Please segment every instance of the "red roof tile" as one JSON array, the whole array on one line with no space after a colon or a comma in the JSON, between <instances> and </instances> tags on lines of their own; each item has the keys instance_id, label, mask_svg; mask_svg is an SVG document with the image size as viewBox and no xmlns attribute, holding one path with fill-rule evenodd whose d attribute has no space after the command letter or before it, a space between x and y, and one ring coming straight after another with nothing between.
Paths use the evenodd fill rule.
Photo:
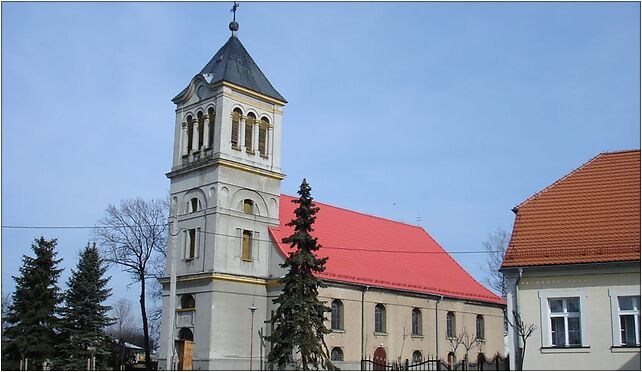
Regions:
<instances>
[{"instance_id":1,"label":"red roof tile","mask_svg":"<svg viewBox=\"0 0 642 372\"><path fill-rule=\"evenodd\" d=\"M523 202L518 206L512 235L502 267L608 262L619 261L631 261L640 260L640 150L626 151L600 154L572 172Z\"/></svg>"},{"instance_id":2,"label":"red roof tile","mask_svg":"<svg viewBox=\"0 0 642 372\"><path fill-rule=\"evenodd\" d=\"M480 284L450 257L422 228L315 202L319 209L312 234L322 246L318 253L318 257L329 257L326 266L326 271L318 275L323 278L343 282L429 294L443 295L449 297L504 304L503 300ZM296 197L280 195L280 217L281 225L270 229L271 234L282 254L286 256L291 250L288 244L282 243L282 239L292 233L292 228L284 225L294 218L295 204L290 201Z\"/></svg>"}]
</instances>

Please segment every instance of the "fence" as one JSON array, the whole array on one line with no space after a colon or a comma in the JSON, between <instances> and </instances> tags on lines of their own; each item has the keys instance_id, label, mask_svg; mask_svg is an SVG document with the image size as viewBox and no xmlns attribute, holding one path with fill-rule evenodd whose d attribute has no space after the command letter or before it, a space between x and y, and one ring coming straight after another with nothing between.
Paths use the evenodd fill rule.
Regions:
<instances>
[{"instance_id":1,"label":"fence","mask_svg":"<svg viewBox=\"0 0 642 372\"><path fill-rule=\"evenodd\" d=\"M448 363L436 358L429 358L416 362L412 362L407 359L403 362L384 362L366 359L361 360L361 370L368 371L446 371L450 370L457 371L498 371L509 370L508 358L503 358L498 354L489 360L481 353L476 362L472 362L464 360L454 363Z\"/></svg>"}]
</instances>

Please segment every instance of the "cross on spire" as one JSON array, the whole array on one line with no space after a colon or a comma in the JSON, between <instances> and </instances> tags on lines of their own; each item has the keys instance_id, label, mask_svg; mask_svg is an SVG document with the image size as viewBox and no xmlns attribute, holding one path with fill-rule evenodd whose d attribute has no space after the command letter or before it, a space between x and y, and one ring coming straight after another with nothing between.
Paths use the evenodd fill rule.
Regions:
<instances>
[{"instance_id":1,"label":"cross on spire","mask_svg":"<svg viewBox=\"0 0 642 372\"><path fill-rule=\"evenodd\" d=\"M235 1L233 4L233 6L231 10L230 10L233 14L233 21L235 21L236 12L238 7L239 7L239 4Z\"/></svg>"},{"instance_id":2,"label":"cross on spire","mask_svg":"<svg viewBox=\"0 0 642 372\"><path fill-rule=\"evenodd\" d=\"M235 19L237 9L239 6L240 5L236 2L235 1L231 10L230 10L233 14L233 21L230 23L229 28L231 32L232 30L232 35L234 36L238 30L239 26Z\"/></svg>"}]
</instances>

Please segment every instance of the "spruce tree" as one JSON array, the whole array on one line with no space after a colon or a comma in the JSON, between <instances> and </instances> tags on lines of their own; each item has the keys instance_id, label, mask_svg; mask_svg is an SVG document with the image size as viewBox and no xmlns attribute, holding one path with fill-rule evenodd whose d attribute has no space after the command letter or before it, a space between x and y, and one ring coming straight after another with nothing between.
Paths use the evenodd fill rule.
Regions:
<instances>
[{"instance_id":1,"label":"spruce tree","mask_svg":"<svg viewBox=\"0 0 642 372\"><path fill-rule=\"evenodd\" d=\"M86 369L88 359L95 355L97 369L105 369L104 359L110 353L107 349L107 336L103 329L111 323L108 313L112 307L103 304L111 294L111 289L107 287L110 277L104 277L107 268L94 243L93 246L88 246L82 251L75 271L72 269L72 274L67 283L68 288L64 295L65 304L61 309L60 331L61 339L58 349L57 367L68 370L79 370Z\"/></svg>"},{"instance_id":2,"label":"spruce tree","mask_svg":"<svg viewBox=\"0 0 642 372\"><path fill-rule=\"evenodd\" d=\"M16 282L16 287L7 318L8 325L5 331L9 344L7 349L22 361L28 358L28 369L39 369L43 367L43 362L52 360L55 355L56 330L58 323L56 313L58 305L61 301L57 281L62 270L57 268L60 261L55 259L56 254L55 249L57 243L55 239L47 240L42 237L35 240L31 248L35 254L34 258L24 255L22 260L23 264L18 277L12 277Z\"/></svg>"},{"instance_id":3,"label":"spruce tree","mask_svg":"<svg viewBox=\"0 0 642 372\"><path fill-rule=\"evenodd\" d=\"M273 349L268 355L268 362L272 365L276 364L281 370L287 363L293 363L293 352L300 358L300 367L306 370L313 368L336 369L330 360L324 338L330 331L325 325L325 313L331 309L318 299L318 289L327 286L315 275L324 271L327 258L318 258L315 253L321 247L317 242L317 238L310 236L318 209L313 202L310 185L304 179L298 192L299 198L291 201L299 205L295 211L295 218L286 225L295 228L292 235L283 239L283 243L289 243L291 248L295 248L280 266L289 270L281 282L284 286L282 293L272 302L278 306L271 321L276 327L267 339L273 342Z\"/></svg>"}]
</instances>

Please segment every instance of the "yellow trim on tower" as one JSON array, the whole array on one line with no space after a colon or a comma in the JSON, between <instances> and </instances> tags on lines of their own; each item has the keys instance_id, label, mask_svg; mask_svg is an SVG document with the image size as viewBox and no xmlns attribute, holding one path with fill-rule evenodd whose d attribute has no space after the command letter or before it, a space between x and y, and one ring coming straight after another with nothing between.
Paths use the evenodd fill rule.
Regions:
<instances>
[{"instance_id":1,"label":"yellow trim on tower","mask_svg":"<svg viewBox=\"0 0 642 372\"><path fill-rule=\"evenodd\" d=\"M282 180L286 177L283 174L275 172L264 170L246 165L228 160L224 159L218 159L217 162L219 165L231 168L245 171L279 180Z\"/></svg>"},{"instance_id":2,"label":"yellow trim on tower","mask_svg":"<svg viewBox=\"0 0 642 372\"><path fill-rule=\"evenodd\" d=\"M177 282L184 282L202 280L217 280L234 282L248 284L266 285L267 281L266 279L252 277L240 275L217 273L209 273L205 274L198 274L186 275L177 277ZM159 280L162 283L169 283L169 279L170 278L166 277Z\"/></svg>"},{"instance_id":3,"label":"yellow trim on tower","mask_svg":"<svg viewBox=\"0 0 642 372\"><path fill-rule=\"evenodd\" d=\"M222 81L222 86L226 86L241 92L265 101L283 106L287 103L286 102L279 100L257 92L243 87L226 81Z\"/></svg>"}]
</instances>

